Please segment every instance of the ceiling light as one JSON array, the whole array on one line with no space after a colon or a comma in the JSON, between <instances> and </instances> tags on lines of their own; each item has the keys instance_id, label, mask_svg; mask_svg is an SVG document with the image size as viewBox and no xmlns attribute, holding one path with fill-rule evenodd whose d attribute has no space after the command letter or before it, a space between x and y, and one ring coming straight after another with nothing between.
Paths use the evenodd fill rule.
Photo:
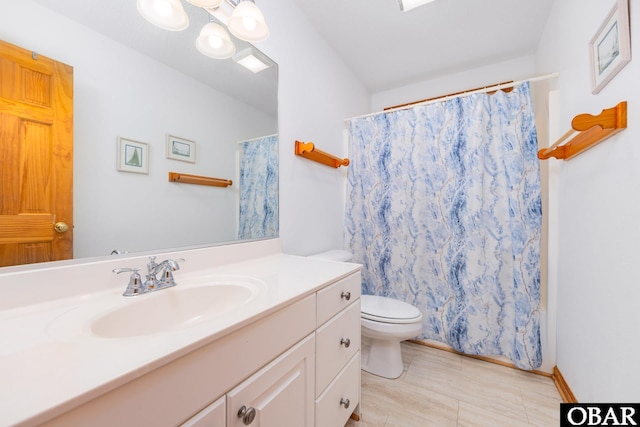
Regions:
<instances>
[{"instance_id":1,"label":"ceiling light","mask_svg":"<svg viewBox=\"0 0 640 427\"><path fill-rule=\"evenodd\" d=\"M400 10L406 12L413 9L425 4L426 4L431 2L435 0L399 0Z\"/></svg>"},{"instance_id":2,"label":"ceiling light","mask_svg":"<svg viewBox=\"0 0 640 427\"><path fill-rule=\"evenodd\" d=\"M221 24L226 25L231 33L240 40L251 42L265 41L269 35L269 29L265 22L264 16L253 0L185 0L190 3L201 8L220 23L211 22L203 27L196 41L196 47L203 54L212 58L221 59L229 58L235 54L236 48L229 34ZM189 19L183 8L180 0L137 0L137 7L142 16L154 25L167 30L178 31L185 29L189 24ZM254 73L271 66L267 65Z\"/></svg>"},{"instance_id":3,"label":"ceiling light","mask_svg":"<svg viewBox=\"0 0 640 427\"><path fill-rule=\"evenodd\" d=\"M268 58L256 49L250 47L239 52L233 56L233 60L248 69L254 73L257 73L270 67L271 64Z\"/></svg>"},{"instance_id":4,"label":"ceiling light","mask_svg":"<svg viewBox=\"0 0 640 427\"><path fill-rule=\"evenodd\" d=\"M181 31L188 27L189 21L188 16L184 10L179 0L137 0L137 7L142 16L151 23L163 29L171 31Z\"/></svg>"},{"instance_id":5,"label":"ceiling light","mask_svg":"<svg viewBox=\"0 0 640 427\"><path fill-rule=\"evenodd\" d=\"M266 40L269 35L269 29L266 23L263 15L260 9L251 0L243 0L237 4L229 20L228 25L229 29L233 35L242 40L250 42L257 42Z\"/></svg>"},{"instance_id":6,"label":"ceiling light","mask_svg":"<svg viewBox=\"0 0 640 427\"><path fill-rule=\"evenodd\" d=\"M235 46L231 40L229 35L225 29L220 24L211 22L205 25L202 29L199 36L196 41L196 47L201 53L209 57L217 59L225 59L231 57L236 51Z\"/></svg>"}]
</instances>

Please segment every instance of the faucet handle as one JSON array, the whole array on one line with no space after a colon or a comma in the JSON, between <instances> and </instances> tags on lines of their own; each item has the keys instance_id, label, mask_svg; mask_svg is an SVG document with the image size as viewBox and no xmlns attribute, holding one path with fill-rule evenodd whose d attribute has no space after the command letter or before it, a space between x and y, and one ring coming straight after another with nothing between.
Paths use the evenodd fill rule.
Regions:
<instances>
[{"instance_id":1,"label":"faucet handle","mask_svg":"<svg viewBox=\"0 0 640 427\"><path fill-rule=\"evenodd\" d=\"M177 259L169 259L160 264L164 267L160 270L161 276L158 281L159 281L159 288L161 289L171 287L177 285L173 276L173 271L176 271L180 269L179 263L186 261L182 257Z\"/></svg>"},{"instance_id":2,"label":"faucet handle","mask_svg":"<svg viewBox=\"0 0 640 427\"><path fill-rule=\"evenodd\" d=\"M140 294L144 291L140 274L138 273L140 269L138 268L117 268L112 270L113 273L118 274L125 272L130 272L132 273L130 277L129 282L123 296L135 296Z\"/></svg>"},{"instance_id":3,"label":"faucet handle","mask_svg":"<svg viewBox=\"0 0 640 427\"><path fill-rule=\"evenodd\" d=\"M174 259L170 259L170 265L174 271L180 269L180 265L178 264L185 262L185 259L183 258L178 258Z\"/></svg>"}]
</instances>

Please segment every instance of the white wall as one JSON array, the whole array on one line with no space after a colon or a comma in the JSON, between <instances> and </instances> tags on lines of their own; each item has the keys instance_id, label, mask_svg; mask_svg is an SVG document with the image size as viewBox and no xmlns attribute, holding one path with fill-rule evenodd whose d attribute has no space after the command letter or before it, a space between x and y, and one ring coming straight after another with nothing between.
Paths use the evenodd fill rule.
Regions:
<instances>
[{"instance_id":1,"label":"white wall","mask_svg":"<svg viewBox=\"0 0 640 427\"><path fill-rule=\"evenodd\" d=\"M369 112L369 96L364 87L338 57L318 35L291 0L280 0L276 2L263 1L259 4L271 28L270 39L257 45L280 65L279 100L280 154L280 235L284 252L293 254L306 255L332 248L341 248L343 244L342 238L344 203L342 190L346 173L346 168L334 169L294 155L294 140L313 141L319 149L343 157L345 153L343 142L344 119Z\"/></svg>"},{"instance_id":2,"label":"white wall","mask_svg":"<svg viewBox=\"0 0 640 427\"><path fill-rule=\"evenodd\" d=\"M557 365L580 402L615 401L622 402L637 401L640 396L640 341L640 288L637 277L640 205L638 190L640 186L640 128L640 88L637 77L639 72L640 9L631 1L632 60L597 96L591 93L588 44L614 4L614 0L557 0L554 5L537 52L537 69L540 74L558 70L560 76L552 85L555 101L551 108L552 120L560 124L552 135L556 138L570 128L571 118L581 113L597 114L623 100L628 100L628 129L569 161L547 160L551 162L550 187L557 195L551 199L552 216L557 217L557 232L551 235L550 255L557 253L557 259L550 260L550 279L557 287Z\"/></svg>"},{"instance_id":3,"label":"white wall","mask_svg":"<svg viewBox=\"0 0 640 427\"><path fill-rule=\"evenodd\" d=\"M508 81L524 79L532 77L535 69L535 58L532 54L499 63L462 71L426 80L394 89L372 94L371 111L380 111L385 108L467 90L496 84Z\"/></svg>"},{"instance_id":4,"label":"white wall","mask_svg":"<svg viewBox=\"0 0 640 427\"><path fill-rule=\"evenodd\" d=\"M237 237L237 186L228 189L168 183L167 172L172 171L232 179L236 176L236 140L277 133L274 118L227 96L28 0L18 2L2 0L0 4L0 39L74 66L74 257L107 255L114 249L137 251L150 248L166 248L233 240ZM150 167L148 176L116 171L116 144L119 136L150 144ZM193 164L165 159L165 142L167 133L196 141L197 162ZM249 118L242 129L233 125L237 117Z\"/></svg>"}]
</instances>

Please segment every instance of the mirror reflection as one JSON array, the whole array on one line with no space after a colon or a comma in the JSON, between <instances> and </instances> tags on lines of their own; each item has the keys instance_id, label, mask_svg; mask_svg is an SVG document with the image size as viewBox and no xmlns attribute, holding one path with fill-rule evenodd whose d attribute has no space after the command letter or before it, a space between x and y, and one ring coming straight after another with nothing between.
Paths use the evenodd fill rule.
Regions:
<instances>
[{"instance_id":1,"label":"mirror reflection","mask_svg":"<svg viewBox=\"0 0 640 427\"><path fill-rule=\"evenodd\" d=\"M200 54L195 45L200 29L210 21L207 11L184 2L190 25L185 31L171 32L155 27L139 15L134 0L113 0L106 2L79 0L24 0L0 5L0 28L0 39L73 67L72 103L73 107L73 216L69 222L74 258L105 256L113 251L134 252L216 244L248 239L278 237L277 65L271 60L267 69L254 73L242 67L232 59L213 59ZM229 188L169 182L169 171L233 181ZM16 246L0 244L0 254L26 252ZM234 39L238 52L251 48L251 44ZM7 210L25 209L2 203L0 215L8 215ZM51 223L62 222L60 216L51 211ZM3 147L13 141L1 133ZM9 190L2 188L4 194L0 200L7 200ZM2 259L0 266L13 265ZM25 168L17 165L16 175ZM141 174L136 169L143 161Z\"/></svg>"}]
</instances>

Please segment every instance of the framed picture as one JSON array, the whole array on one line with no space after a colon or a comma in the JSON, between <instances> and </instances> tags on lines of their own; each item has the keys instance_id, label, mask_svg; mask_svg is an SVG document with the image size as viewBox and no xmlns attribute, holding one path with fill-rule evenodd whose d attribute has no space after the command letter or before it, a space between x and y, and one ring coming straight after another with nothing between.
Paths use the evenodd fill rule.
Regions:
<instances>
[{"instance_id":1,"label":"framed picture","mask_svg":"<svg viewBox=\"0 0 640 427\"><path fill-rule=\"evenodd\" d=\"M188 162L195 163L196 159L196 142L170 135L168 135L166 145L166 158Z\"/></svg>"},{"instance_id":2,"label":"framed picture","mask_svg":"<svg viewBox=\"0 0 640 427\"><path fill-rule=\"evenodd\" d=\"M118 144L117 167L119 171L145 174L149 174L149 146L148 144L124 138L118 138Z\"/></svg>"},{"instance_id":3,"label":"framed picture","mask_svg":"<svg viewBox=\"0 0 640 427\"><path fill-rule=\"evenodd\" d=\"M630 40L629 15L628 0L617 0L616 4L602 24L591 41L590 47L592 85L592 94L598 94L602 89L631 59Z\"/></svg>"}]
</instances>

